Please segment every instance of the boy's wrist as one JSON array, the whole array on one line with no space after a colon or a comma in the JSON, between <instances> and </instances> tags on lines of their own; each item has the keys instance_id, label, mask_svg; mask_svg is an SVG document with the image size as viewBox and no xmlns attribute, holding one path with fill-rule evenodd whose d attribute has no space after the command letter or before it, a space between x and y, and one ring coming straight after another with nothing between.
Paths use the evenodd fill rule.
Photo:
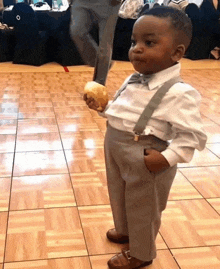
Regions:
<instances>
[{"instance_id":1,"label":"boy's wrist","mask_svg":"<svg viewBox=\"0 0 220 269\"><path fill-rule=\"evenodd\" d=\"M175 165L180 162L182 162L182 158L175 152L171 149L167 148L165 151L161 152L161 153L167 161L171 167Z\"/></svg>"},{"instance_id":2,"label":"boy's wrist","mask_svg":"<svg viewBox=\"0 0 220 269\"><path fill-rule=\"evenodd\" d=\"M145 153L144 160L147 167L150 172L152 172L156 173L161 171L162 170L166 169L170 167L170 165L163 155L158 151L153 149L145 149Z\"/></svg>"}]
</instances>

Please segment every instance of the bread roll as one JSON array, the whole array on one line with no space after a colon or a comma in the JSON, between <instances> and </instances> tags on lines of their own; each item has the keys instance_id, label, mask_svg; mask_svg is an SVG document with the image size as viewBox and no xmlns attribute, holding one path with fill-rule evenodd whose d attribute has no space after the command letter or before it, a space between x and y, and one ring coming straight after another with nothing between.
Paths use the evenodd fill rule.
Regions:
<instances>
[{"instance_id":1,"label":"bread roll","mask_svg":"<svg viewBox=\"0 0 220 269\"><path fill-rule=\"evenodd\" d=\"M84 89L84 94L87 94L88 99L90 97L94 98L94 100L98 102L99 106L97 110L100 111L104 110L108 102L108 96L107 87L104 86L94 81L87 82Z\"/></svg>"}]
</instances>

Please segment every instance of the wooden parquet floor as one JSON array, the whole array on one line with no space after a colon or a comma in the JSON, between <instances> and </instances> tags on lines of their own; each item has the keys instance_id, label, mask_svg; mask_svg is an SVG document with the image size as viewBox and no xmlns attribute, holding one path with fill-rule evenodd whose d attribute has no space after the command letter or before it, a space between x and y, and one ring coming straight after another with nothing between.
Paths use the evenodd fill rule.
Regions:
<instances>
[{"instance_id":1,"label":"wooden parquet floor","mask_svg":"<svg viewBox=\"0 0 220 269\"><path fill-rule=\"evenodd\" d=\"M105 119L99 117L96 112L90 111L82 99L84 84L93 78L93 69L85 66L76 66L68 67L69 72L65 72L64 68L54 63L38 67L15 65L1 62L0 67L0 265L1 269L107 269L107 262L115 253L120 252L122 246L111 243L106 239L106 231L113 227L113 223L106 183L103 147L105 128ZM193 61L182 59L182 78L196 88L202 94L201 111L208 138L208 142L204 151L195 153L194 159L188 164L179 164L177 175L170 194L167 208L163 214L162 225L157 240L158 255L153 264L146 268L153 269L220 269L220 185L219 181L220 167L220 62L215 60ZM107 85L111 98L127 76L134 71L129 63L117 62L109 74Z\"/></svg>"}]
</instances>

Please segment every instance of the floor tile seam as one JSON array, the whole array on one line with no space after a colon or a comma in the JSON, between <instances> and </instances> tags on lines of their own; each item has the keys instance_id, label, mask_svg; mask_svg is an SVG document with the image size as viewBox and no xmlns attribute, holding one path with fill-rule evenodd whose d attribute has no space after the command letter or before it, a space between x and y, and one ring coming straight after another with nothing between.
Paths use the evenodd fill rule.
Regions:
<instances>
[{"instance_id":1,"label":"floor tile seam","mask_svg":"<svg viewBox=\"0 0 220 269\"><path fill-rule=\"evenodd\" d=\"M39 153L43 151L49 151L47 152L56 151L64 151L61 149L41 149L37 150L32 150L28 151L30 150L22 151L15 151L15 153L28 153L39 152ZM92 148L84 148L76 149L68 148L64 148L65 151L74 151L72 152L77 151L92 150L94 149ZM9 151L9 152L0 152L0 154L4 154L5 153L5 154L10 153L14 153L12 152ZM101 147L97 147L98 150L98 148L101 149L99 148L103 149L105 147L103 146L99 146Z\"/></svg>"},{"instance_id":2,"label":"floor tile seam","mask_svg":"<svg viewBox=\"0 0 220 269\"><path fill-rule=\"evenodd\" d=\"M0 154L6 154L8 153L11 154L15 152L11 151L3 151L1 152L0 150ZM1 177L1 176L0 175L0 177Z\"/></svg>"},{"instance_id":3,"label":"floor tile seam","mask_svg":"<svg viewBox=\"0 0 220 269\"><path fill-rule=\"evenodd\" d=\"M214 66L216 67L208 66L210 67L203 67L205 68L201 67L203 68L199 67L195 67L193 66L192 68L188 67L190 68L184 67L183 68L183 64L182 62L181 71L187 70L188 71L189 70L191 71L196 70L196 71L200 70L198 71L203 70L201 71L207 70L211 70L209 69L216 71L214 70L219 71L220 70L220 66L218 67Z\"/></svg>"},{"instance_id":4,"label":"floor tile seam","mask_svg":"<svg viewBox=\"0 0 220 269\"><path fill-rule=\"evenodd\" d=\"M184 201L182 202L187 201L195 201L196 199L196 201L200 200L204 200L207 198L202 197L200 198L193 198L179 199L168 199L168 202L177 202ZM171 189L172 191L172 186ZM207 199L209 199L208 197Z\"/></svg>"},{"instance_id":5,"label":"floor tile seam","mask_svg":"<svg viewBox=\"0 0 220 269\"><path fill-rule=\"evenodd\" d=\"M20 152L15 151L15 153L35 153L40 152L38 153L47 152L64 152L64 150L62 149L58 150L41 150L33 151L35 150L31 151L20 151L22 152L18 151Z\"/></svg>"},{"instance_id":6,"label":"floor tile seam","mask_svg":"<svg viewBox=\"0 0 220 269\"><path fill-rule=\"evenodd\" d=\"M182 167L180 166L176 168L180 169L193 169L200 168L204 168L211 167L209 168L214 167L219 167L220 166L220 162L219 164L212 164L204 166L200 165L196 166L187 166ZM219 156L218 158L220 159Z\"/></svg>"},{"instance_id":7,"label":"floor tile seam","mask_svg":"<svg viewBox=\"0 0 220 269\"><path fill-rule=\"evenodd\" d=\"M172 256L172 257L176 263L179 268L180 269L181 269L181 266L177 260L176 256L175 255L172 250L175 250L186 249L188 248L170 248L169 251ZM188 247L192 249L193 248L193 249L197 248L201 248L200 247Z\"/></svg>"},{"instance_id":8,"label":"floor tile seam","mask_svg":"<svg viewBox=\"0 0 220 269\"><path fill-rule=\"evenodd\" d=\"M64 150L60 149L46 149L48 150L42 149L37 150L35 151L36 150L32 150L28 151L30 150L24 151L16 151L15 154L18 153L41 153L47 151L48 152L52 152L53 150L53 152L57 151L61 151L60 152Z\"/></svg>"},{"instance_id":9,"label":"floor tile seam","mask_svg":"<svg viewBox=\"0 0 220 269\"><path fill-rule=\"evenodd\" d=\"M42 173L38 174L34 173L36 174L26 174L22 175L24 174L14 175L13 178L16 177L31 176L41 176L47 175L51 176L49 175L53 176L51 175L57 175L57 173L43 174ZM59 173L60 175L64 174L68 174L64 172L63 173Z\"/></svg>"},{"instance_id":10,"label":"floor tile seam","mask_svg":"<svg viewBox=\"0 0 220 269\"><path fill-rule=\"evenodd\" d=\"M182 175L193 188L200 194L202 198L197 198L200 199L206 199L203 194L198 190L200 189L196 189L198 188L193 184L194 183L189 180L191 179L188 179L186 175L184 173L184 171L183 173L180 169L179 171ZM190 198L189 200L191 200ZM195 200L197 200L196 198Z\"/></svg>"},{"instance_id":11,"label":"floor tile seam","mask_svg":"<svg viewBox=\"0 0 220 269\"><path fill-rule=\"evenodd\" d=\"M220 157L214 152L210 149L206 147L206 149L216 156L220 161ZM218 165L217 164L217 166L218 166Z\"/></svg>"},{"instance_id":12,"label":"floor tile seam","mask_svg":"<svg viewBox=\"0 0 220 269\"><path fill-rule=\"evenodd\" d=\"M67 173L60 173L46 174L41 174L35 175L37 174L31 175L25 175L19 176L21 175L17 176L13 176L12 178L19 178L23 177L21 178L27 177L42 176L48 176L48 177L52 175L54 176L58 176L69 175L69 173L65 172ZM4 178L6 177L1 177Z\"/></svg>"},{"instance_id":13,"label":"floor tile seam","mask_svg":"<svg viewBox=\"0 0 220 269\"><path fill-rule=\"evenodd\" d=\"M168 250L172 257L174 261L178 267L180 269L181 269L181 267L177 260L175 256L172 252L170 248L168 248ZM165 241L165 240L164 239L164 241Z\"/></svg>"},{"instance_id":14,"label":"floor tile seam","mask_svg":"<svg viewBox=\"0 0 220 269\"><path fill-rule=\"evenodd\" d=\"M105 206L110 206L110 202L109 204L104 203L106 204L89 204L85 205L80 204L64 206L55 206L32 208L26 208L11 210L4 210L0 211L1 212L14 212L23 211L38 210L51 209L68 208L73 208L77 207L78 209L91 207L92 208L97 208ZM172 200L168 200L168 202L178 202L183 201L181 202L190 201L194 201L203 200L209 203L212 208L214 209L212 205L206 200L210 199L208 200L220 199L220 197L213 197L211 198L206 198L190 199ZM13 178L20 178L19 176L17 177L17 176ZM23 176L20 177L23 178ZM218 215L220 215L219 212ZM27 175L26 177L28 177Z\"/></svg>"},{"instance_id":15,"label":"floor tile seam","mask_svg":"<svg viewBox=\"0 0 220 269\"><path fill-rule=\"evenodd\" d=\"M35 208L29 209L31 208L25 209L10 210L8 211L10 215L10 213L23 212L38 211L44 211L56 209L60 209L71 208L77 208L76 204L74 207L74 205L72 206L59 207L55 207L39 208Z\"/></svg>"},{"instance_id":16,"label":"floor tile seam","mask_svg":"<svg viewBox=\"0 0 220 269\"><path fill-rule=\"evenodd\" d=\"M191 198L187 199L183 199L177 200L179 199L171 200L169 198L168 203L177 202L181 202L196 201L202 201L202 200L206 202L211 205L207 200L211 199L209 200L214 199L220 199L220 197L213 197L209 198L195 198L189 199ZM214 209L212 205L211 207ZM217 214L220 215L220 213ZM216 209L215 211L217 212Z\"/></svg>"},{"instance_id":17,"label":"floor tile seam","mask_svg":"<svg viewBox=\"0 0 220 269\"><path fill-rule=\"evenodd\" d=\"M11 261L7 261L3 263L5 264L21 263L30 262L46 261L55 260L65 259L74 258L84 258L84 257L86 258L87 257L88 259L89 255L87 255L83 254L81 257L80 255L74 256L67 256L69 257L64 256L52 258L44 258L40 259L42 258L37 259L25 260Z\"/></svg>"},{"instance_id":18,"label":"floor tile seam","mask_svg":"<svg viewBox=\"0 0 220 269\"><path fill-rule=\"evenodd\" d=\"M31 135L35 136L33 135L44 134L57 134L60 132L58 131L54 131L50 132L44 132L30 133L26 133L22 134L18 132L17 135L19 139L19 136L33 136Z\"/></svg>"},{"instance_id":19,"label":"floor tile seam","mask_svg":"<svg viewBox=\"0 0 220 269\"><path fill-rule=\"evenodd\" d=\"M12 179L13 179L14 167L15 162L16 148L17 137L18 127L18 120L16 120L16 129L15 138L14 151L13 156L11 176L11 181L8 200L8 205L7 222L6 226L5 241L4 248L3 263L4 264L5 261L6 257L7 238L8 236L9 221L10 207L11 203L12 189L13 180ZM18 112L19 110L19 104L18 106ZM4 267L4 265L3 265L3 269Z\"/></svg>"},{"instance_id":20,"label":"floor tile seam","mask_svg":"<svg viewBox=\"0 0 220 269\"><path fill-rule=\"evenodd\" d=\"M211 245L197 246L192 246L178 247L171 247L170 250L172 251L173 250L188 249L203 248L218 247L220 247L220 244L216 244L218 245Z\"/></svg>"},{"instance_id":21,"label":"floor tile seam","mask_svg":"<svg viewBox=\"0 0 220 269\"><path fill-rule=\"evenodd\" d=\"M57 260L73 258L88 258L104 256L113 255L117 253L120 253L120 251L115 251L117 252L112 252L96 254L80 255L75 256L61 257L36 259L29 260L11 261L4 262L4 264L22 263L29 262L47 261L53 260ZM175 250L185 249L200 248L206 248L219 246L220 248L220 245L216 245L212 246L204 246L188 247L174 248L170 248L170 249L170 251ZM158 249L158 251L165 251L169 250L169 249ZM175 256L171 251L172 258L176 259L175 258ZM181 268L180 266L179 268ZM177 264L178 266L178 263Z\"/></svg>"},{"instance_id":22,"label":"floor tile seam","mask_svg":"<svg viewBox=\"0 0 220 269\"><path fill-rule=\"evenodd\" d=\"M210 202L206 199L207 204L217 213L220 218L220 213ZM208 199L209 199L209 198L208 197Z\"/></svg>"},{"instance_id":23,"label":"floor tile seam","mask_svg":"<svg viewBox=\"0 0 220 269\"><path fill-rule=\"evenodd\" d=\"M19 70L21 69L17 70L11 70L7 72L8 71L1 71L2 69L0 70L0 74L12 74L12 75L17 73L20 74L22 73L25 74L29 73L27 74L34 73L32 74L48 73L63 73L66 71L60 68L63 68L59 66L58 65L59 69L57 70L56 71L54 67L54 70L50 69L50 67L47 67L49 68L45 70L44 71L41 66L36 67L40 69L38 69L34 70L33 68L32 70L30 66L27 67L30 67L29 71L28 69ZM39 71L37 70L42 69L41 71ZM2 68L1 64L0 67ZM6 68L8 68L7 66Z\"/></svg>"},{"instance_id":24,"label":"floor tile seam","mask_svg":"<svg viewBox=\"0 0 220 269\"><path fill-rule=\"evenodd\" d=\"M167 249L170 253L175 262L179 268L180 269L181 269L181 268L178 263L173 254L171 251L171 249L170 249L168 244L162 234L160 230L160 228L158 233L161 237L167 248L166 251ZM158 252L158 247L157 250Z\"/></svg>"},{"instance_id":25,"label":"floor tile seam","mask_svg":"<svg viewBox=\"0 0 220 269\"><path fill-rule=\"evenodd\" d=\"M72 208L76 208L80 209L78 208L89 207L93 207L97 208L102 206L110 206L110 204L101 204L95 205L96 204L92 205L79 205L65 206L51 207L47 207L33 208L23 209L9 210L11 209L4 211L0 211L3 212L15 212L32 211L42 210L55 209Z\"/></svg>"},{"instance_id":26,"label":"floor tile seam","mask_svg":"<svg viewBox=\"0 0 220 269\"><path fill-rule=\"evenodd\" d=\"M73 184L70 173L70 170L67 157L66 154L66 150L65 152L64 145L62 139L60 128L59 124L58 123L57 115L55 114L55 110L54 105L53 108L55 116L55 119L57 126L59 134L60 137L63 150L63 152L67 168L67 169L69 176L70 184L72 188L72 189L76 204L76 206L78 217L82 231L85 244L87 252L88 253L89 253L89 249L88 245L86 241L86 237L83 229L83 224L81 219L80 214L78 207L78 205L77 203L75 190Z\"/></svg>"},{"instance_id":27,"label":"floor tile seam","mask_svg":"<svg viewBox=\"0 0 220 269\"><path fill-rule=\"evenodd\" d=\"M196 200L202 200L206 199L204 200L211 199L216 199L220 198L220 196L212 197L205 197L201 195L202 197L189 198L175 199L168 199L168 201L177 201L175 202L181 201Z\"/></svg>"},{"instance_id":28,"label":"floor tile seam","mask_svg":"<svg viewBox=\"0 0 220 269\"><path fill-rule=\"evenodd\" d=\"M208 145L219 144L220 146L220 141L218 142L207 142L206 145Z\"/></svg>"}]
</instances>

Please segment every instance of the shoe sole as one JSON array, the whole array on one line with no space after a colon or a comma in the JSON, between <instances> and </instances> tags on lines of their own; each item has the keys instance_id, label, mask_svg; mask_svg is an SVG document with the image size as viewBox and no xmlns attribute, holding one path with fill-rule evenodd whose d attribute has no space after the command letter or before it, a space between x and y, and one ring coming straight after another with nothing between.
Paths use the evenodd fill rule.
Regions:
<instances>
[{"instance_id":1,"label":"shoe sole","mask_svg":"<svg viewBox=\"0 0 220 269\"><path fill-rule=\"evenodd\" d=\"M106 235L107 239L110 241L118 244L122 244L129 243L129 239L125 240L118 241L120 240L116 239L114 239L107 236L109 235Z\"/></svg>"},{"instance_id":2,"label":"shoe sole","mask_svg":"<svg viewBox=\"0 0 220 269\"><path fill-rule=\"evenodd\" d=\"M129 243L129 240L118 241L118 240L111 239L107 237L109 241L114 242L112 243L122 244Z\"/></svg>"},{"instance_id":3,"label":"shoe sole","mask_svg":"<svg viewBox=\"0 0 220 269\"><path fill-rule=\"evenodd\" d=\"M151 262L146 262L137 267L131 269L137 269L147 266L151 265L153 262L154 261L149 261ZM107 263L109 268L112 269L116 269L116 267L112 267L109 263L110 262Z\"/></svg>"}]
</instances>

